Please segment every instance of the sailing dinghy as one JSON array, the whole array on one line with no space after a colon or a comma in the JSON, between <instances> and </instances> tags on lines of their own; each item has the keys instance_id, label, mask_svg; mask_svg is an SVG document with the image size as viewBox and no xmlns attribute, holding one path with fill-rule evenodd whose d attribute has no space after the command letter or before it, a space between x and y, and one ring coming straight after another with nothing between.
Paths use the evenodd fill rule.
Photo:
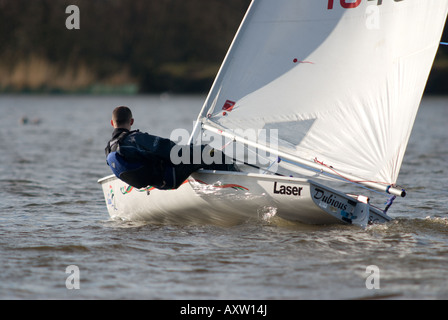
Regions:
<instances>
[{"instance_id":1,"label":"sailing dinghy","mask_svg":"<svg viewBox=\"0 0 448 320\"><path fill-rule=\"evenodd\" d=\"M100 179L109 214L114 218L163 222L209 223L226 224L254 218L277 216L286 220L312 224L352 224L364 227L370 223L391 221L386 211L395 197L405 197L405 191L396 185L398 176L412 128L435 56L438 49L448 10L448 0L352 0L253 0L233 41L203 106L190 139L190 143L209 143L237 161L241 172L197 171L177 190L162 191L153 188L135 189L113 176ZM374 206L368 197L356 194L357 185L391 197L385 209ZM346 183L339 188L333 187L334 181Z\"/></svg>"}]
</instances>

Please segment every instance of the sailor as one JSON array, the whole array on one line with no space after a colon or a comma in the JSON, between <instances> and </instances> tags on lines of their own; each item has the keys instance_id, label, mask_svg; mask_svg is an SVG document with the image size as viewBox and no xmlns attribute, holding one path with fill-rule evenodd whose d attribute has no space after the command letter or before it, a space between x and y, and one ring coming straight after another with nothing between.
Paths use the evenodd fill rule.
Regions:
<instances>
[{"instance_id":1,"label":"sailor","mask_svg":"<svg viewBox=\"0 0 448 320\"><path fill-rule=\"evenodd\" d=\"M134 122L131 110L125 106L120 106L115 108L112 114L111 124L114 128L112 138L108 143L105 151L107 159L107 163L118 178L130 185L137 188L144 188L150 186L163 190L172 189L176 189L194 172L200 169L235 171L239 170L232 164L228 165L224 155L218 155L223 158L220 164L207 164L202 161L198 164L194 164L193 161L186 163L174 164L171 160L171 151L176 144L173 141L136 130L130 130ZM217 152L208 146L203 145L198 147L202 150L210 150L209 152ZM194 146L188 146L192 158ZM179 148L182 153L183 148Z\"/></svg>"}]
</instances>

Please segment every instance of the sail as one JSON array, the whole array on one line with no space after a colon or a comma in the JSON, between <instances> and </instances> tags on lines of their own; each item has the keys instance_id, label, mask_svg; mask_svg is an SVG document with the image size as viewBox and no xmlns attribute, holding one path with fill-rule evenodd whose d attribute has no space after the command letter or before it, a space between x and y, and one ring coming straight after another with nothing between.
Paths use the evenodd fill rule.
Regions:
<instances>
[{"instance_id":1,"label":"sail","mask_svg":"<svg viewBox=\"0 0 448 320\"><path fill-rule=\"evenodd\" d=\"M282 152L312 162L371 181L392 184L396 182L405 151L431 67L438 48L448 9L448 0L311 0L253 0L233 42L204 105L200 121L227 131L250 128L255 129L278 130L279 147Z\"/></svg>"}]
</instances>

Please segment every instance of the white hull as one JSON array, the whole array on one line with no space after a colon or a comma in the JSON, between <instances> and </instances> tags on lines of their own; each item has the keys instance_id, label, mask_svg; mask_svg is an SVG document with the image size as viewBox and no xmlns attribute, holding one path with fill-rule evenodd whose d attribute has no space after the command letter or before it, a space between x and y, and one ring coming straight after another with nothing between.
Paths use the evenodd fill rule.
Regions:
<instances>
[{"instance_id":1,"label":"white hull","mask_svg":"<svg viewBox=\"0 0 448 320\"><path fill-rule=\"evenodd\" d=\"M289 221L295 221L308 224L353 224L363 227L372 222L382 223L392 220L387 215L365 203L359 201L355 198L326 187L311 180L267 175L233 172L200 171L195 173L178 189L165 191L154 189L135 189L113 176L106 177L100 180L106 201L108 211L111 217L134 221L139 220L156 222L207 223L222 225L230 225L252 218L258 219L275 215Z\"/></svg>"}]
</instances>

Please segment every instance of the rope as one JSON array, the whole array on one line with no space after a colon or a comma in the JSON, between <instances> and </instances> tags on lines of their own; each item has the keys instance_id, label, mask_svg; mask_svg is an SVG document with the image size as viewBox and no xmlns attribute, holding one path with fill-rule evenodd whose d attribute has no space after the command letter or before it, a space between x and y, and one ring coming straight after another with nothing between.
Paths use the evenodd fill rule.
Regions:
<instances>
[{"instance_id":1,"label":"rope","mask_svg":"<svg viewBox=\"0 0 448 320\"><path fill-rule=\"evenodd\" d=\"M377 181L363 180L354 181L349 179L338 172L331 166L326 165L323 161L320 161L316 158L315 157L314 162L319 164L329 169L335 173L337 175L345 180L355 183L359 184L362 183L376 183L386 185L390 186L389 187L389 189L392 185L392 184L384 182Z\"/></svg>"}]
</instances>

